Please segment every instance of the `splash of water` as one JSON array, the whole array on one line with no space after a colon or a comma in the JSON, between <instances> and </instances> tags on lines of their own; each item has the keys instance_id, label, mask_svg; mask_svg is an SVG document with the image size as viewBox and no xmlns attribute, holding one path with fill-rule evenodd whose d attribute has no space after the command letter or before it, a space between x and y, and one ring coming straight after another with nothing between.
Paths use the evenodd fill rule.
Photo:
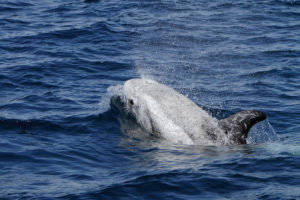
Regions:
<instances>
[{"instance_id":1,"label":"splash of water","mask_svg":"<svg viewBox=\"0 0 300 200\"><path fill-rule=\"evenodd\" d=\"M280 140L277 134L268 120L265 120L261 122L254 125L250 130L248 134L247 141L248 144L259 143L268 142L272 142Z\"/></svg>"},{"instance_id":2,"label":"splash of water","mask_svg":"<svg viewBox=\"0 0 300 200\"><path fill-rule=\"evenodd\" d=\"M108 111L110 108L110 101L111 97L115 95L119 95L122 96L123 94L123 85L119 85L121 84L114 86L110 86L107 90L107 91L101 98L99 103L99 107L100 113L102 113Z\"/></svg>"}]
</instances>

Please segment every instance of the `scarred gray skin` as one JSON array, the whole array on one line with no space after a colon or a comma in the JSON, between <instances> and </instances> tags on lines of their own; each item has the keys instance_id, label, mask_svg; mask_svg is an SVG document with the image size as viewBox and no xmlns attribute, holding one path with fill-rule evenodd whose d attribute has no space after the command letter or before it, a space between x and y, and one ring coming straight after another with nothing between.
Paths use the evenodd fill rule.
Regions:
<instances>
[{"instance_id":1,"label":"scarred gray skin","mask_svg":"<svg viewBox=\"0 0 300 200\"><path fill-rule=\"evenodd\" d=\"M155 81L147 79L132 79L125 82L123 94L118 95L111 97L111 107L115 108L122 113L122 117L130 116L134 118L139 125L149 133L158 135L174 143L187 144L213 144L217 143L226 144L246 144L246 138L251 127L258 122L266 119L266 114L260 111L254 110L243 111L224 119L220 120L215 119L188 98L172 89Z\"/></svg>"}]
</instances>

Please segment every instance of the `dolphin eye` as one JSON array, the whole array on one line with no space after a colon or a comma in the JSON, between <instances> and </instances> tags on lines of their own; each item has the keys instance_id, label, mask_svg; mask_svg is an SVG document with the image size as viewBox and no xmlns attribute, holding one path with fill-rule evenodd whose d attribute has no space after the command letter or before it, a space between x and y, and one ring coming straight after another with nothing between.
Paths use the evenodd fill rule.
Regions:
<instances>
[{"instance_id":1,"label":"dolphin eye","mask_svg":"<svg viewBox=\"0 0 300 200\"><path fill-rule=\"evenodd\" d=\"M128 102L129 105L132 106L134 105L134 103L132 99L131 98Z\"/></svg>"}]
</instances>

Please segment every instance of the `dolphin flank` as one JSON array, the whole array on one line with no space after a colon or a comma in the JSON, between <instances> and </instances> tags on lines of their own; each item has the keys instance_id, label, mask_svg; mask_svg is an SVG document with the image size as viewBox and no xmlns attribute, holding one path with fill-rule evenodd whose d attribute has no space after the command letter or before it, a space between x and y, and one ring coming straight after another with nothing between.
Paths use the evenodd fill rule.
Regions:
<instances>
[{"instance_id":1,"label":"dolphin flank","mask_svg":"<svg viewBox=\"0 0 300 200\"><path fill-rule=\"evenodd\" d=\"M123 94L116 95L111 98L111 107L115 108L122 114L121 117L132 117L136 122L140 126L149 133L159 136L174 143L183 144L214 144L218 143L227 145L232 144L246 144L247 135L251 127L255 124L266 119L266 114L260 111L254 110L243 111L224 119L220 120L214 118L192 101L183 95L168 87L153 80L147 79L132 79L125 82L123 90Z\"/></svg>"}]
</instances>

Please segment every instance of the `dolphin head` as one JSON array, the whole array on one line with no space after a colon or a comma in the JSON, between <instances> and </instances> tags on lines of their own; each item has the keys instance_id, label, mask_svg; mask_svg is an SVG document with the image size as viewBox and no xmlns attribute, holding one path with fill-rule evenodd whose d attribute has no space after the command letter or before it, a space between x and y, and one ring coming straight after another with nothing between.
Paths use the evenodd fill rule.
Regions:
<instances>
[{"instance_id":1,"label":"dolphin head","mask_svg":"<svg viewBox=\"0 0 300 200\"><path fill-rule=\"evenodd\" d=\"M140 111L139 110L140 106L138 103L138 98L134 90L136 88L129 85L131 83L127 81L124 86L123 91L121 94L115 95L111 97L110 104L113 109L118 111L119 112L124 116L128 117L129 116L136 118Z\"/></svg>"},{"instance_id":2,"label":"dolphin head","mask_svg":"<svg viewBox=\"0 0 300 200\"><path fill-rule=\"evenodd\" d=\"M127 115L131 113L132 114L136 113L136 106L134 100L125 96L117 95L111 97L110 102L111 107L116 110L122 114L127 114Z\"/></svg>"}]
</instances>

